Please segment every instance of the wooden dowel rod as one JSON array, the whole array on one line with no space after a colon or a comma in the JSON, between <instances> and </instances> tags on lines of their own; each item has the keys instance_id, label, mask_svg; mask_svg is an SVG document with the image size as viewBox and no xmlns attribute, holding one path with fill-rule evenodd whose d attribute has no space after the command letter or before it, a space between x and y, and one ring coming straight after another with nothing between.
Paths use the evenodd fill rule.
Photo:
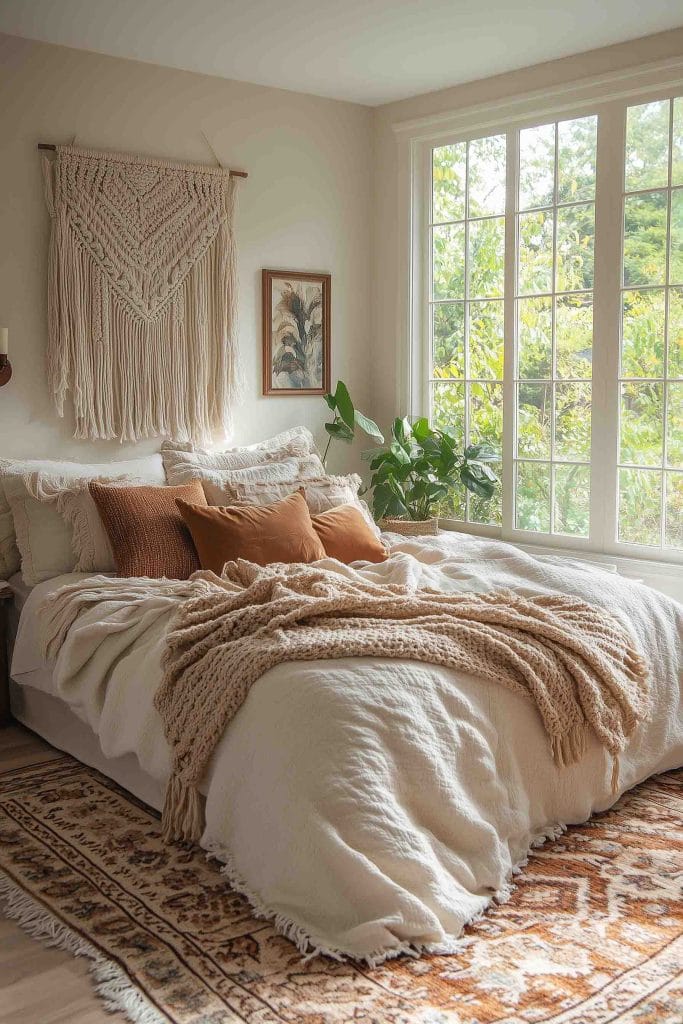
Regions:
<instances>
[{"instance_id":1,"label":"wooden dowel rod","mask_svg":"<svg viewBox=\"0 0 683 1024\"><path fill-rule=\"evenodd\" d=\"M230 169L229 174L231 177L248 178L248 172L244 171ZM38 143L36 147L40 150L51 151L56 151L56 145L43 143Z\"/></svg>"}]
</instances>

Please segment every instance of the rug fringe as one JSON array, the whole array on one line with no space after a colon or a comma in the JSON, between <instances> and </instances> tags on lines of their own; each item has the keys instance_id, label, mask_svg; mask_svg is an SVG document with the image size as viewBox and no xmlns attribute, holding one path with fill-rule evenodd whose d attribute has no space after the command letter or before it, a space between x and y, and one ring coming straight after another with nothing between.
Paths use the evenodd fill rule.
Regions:
<instances>
[{"instance_id":1,"label":"rug fringe","mask_svg":"<svg viewBox=\"0 0 683 1024\"><path fill-rule=\"evenodd\" d=\"M341 962L356 960L365 963L372 970L385 962L403 955L416 958L423 954L442 955L452 955L464 950L476 940L476 936L458 936L441 943L422 944L405 941L356 957L340 949L326 945L324 941L314 936L303 926L269 907L263 900L248 884L236 868L231 854L223 844L211 841L204 846L207 860L216 859L223 865L220 870L234 890L246 898L255 917L272 923L276 931L292 942L302 955L304 964L320 954ZM542 831L531 836L527 853L513 865L507 878L500 888L488 897L482 909L474 914L464 923L463 928L484 920L492 907L507 903L516 889L513 879L527 864L534 851L549 841L555 841L568 829L565 824L549 825Z\"/></svg>"},{"instance_id":2,"label":"rug fringe","mask_svg":"<svg viewBox=\"0 0 683 1024\"><path fill-rule=\"evenodd\" d=\"M50 947L56 947L74 955L86 957L89 961L89 971L96 992L108 1012L121 1012L134 1024L168 1024L168 1018L159 1014L134 985L128 975L87 940L83 938L43 907L5 874L0 871L0 899L4 913L13 920L31 937Z\"/></svg>"}]
</instances>

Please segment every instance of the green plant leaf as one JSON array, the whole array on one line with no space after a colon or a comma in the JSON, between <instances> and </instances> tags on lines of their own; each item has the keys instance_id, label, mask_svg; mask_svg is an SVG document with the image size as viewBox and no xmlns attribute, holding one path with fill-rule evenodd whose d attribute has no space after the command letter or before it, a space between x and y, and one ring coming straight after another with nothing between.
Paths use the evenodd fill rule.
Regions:
<instances>
[{"instance_id":1,"label":"green plant leaf","mask_svg":"<svg viewBox=\"0 0 683 1024\"><path fill-rule=\"evenodd\" d=\"M353 437L353 430L355 423L355 413L354 406L345 383L340 380L337 383L335 394L335 399L337 410L342 419L351 431Z\"/></svg>"},{"instance_id":2,"label":"green plant leaf","mask_svg":"<svg viewBox=\"0 0 683 1024\"><path fill-rule=\"evenodd\" d=\"M410 455L401 444L398 440L391 443L390 450L391 454L393 455L399 465L409 465L411 461Z\"/></svg>"},{"instance_id":3,"label":"green plant leaf","mask_svg":"<svg viewBox=\"0 0 683 1024\"><path fill-rule=\"evenodd\" d=\"M468 464L464 464L460 471L460 478L465 487L473 493L480 497L488 499L492 496L496 485L491 481L481 476L476 471L478 467Z\"/></svg>"},{"instance_id":4,"label":"green plant leaf","mask_svg":"<svg viewBox=\"0 0 683 1024\"><path fill-rule=\"evenodd\" d=\"M428 419L425 417L421 417L412 424L412 432L413 436L418 443L422 443L426 439L432 435L432 431L430 427Z\"/></svg>"},{"instance_id":5,"label":"green plant leaf","mask_svg":"<svg viewBox=\"0 0 683 1024\"><path fill-rule=\"evenodd\" d=\"M325 423L325 429L332 438L349 443L353 440L354 436L353 431L344 422L338 421L331 423Z\"/></svg>"},{"instance_id":6,"label":"green plant leaf","mask_svg":"<svg viewBox=\"0 0 683 1024\"><path fill-rule=\"evenodd\" d=\"M355 408L354 415L356 424L369 436L383 443L384 437L376 423L357 410Z\"/></svg>"},{"instance_id":7,"label":"green plant leaf","mask_svg":"<svg viewBox=\"0 0 683 1024\"><path fill-rule=\"evenodd\" d=\"M327 393L323 396L326 403L330 409L334 412L336 409L336 401L335 396L329 393Z\"/></svg>"}]
</instances>

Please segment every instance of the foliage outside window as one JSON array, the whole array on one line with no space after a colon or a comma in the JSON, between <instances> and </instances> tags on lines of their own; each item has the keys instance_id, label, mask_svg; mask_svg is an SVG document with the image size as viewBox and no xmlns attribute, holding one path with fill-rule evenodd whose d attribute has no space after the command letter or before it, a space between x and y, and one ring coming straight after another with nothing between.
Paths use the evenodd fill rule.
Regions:
<instances>
[{"instance_id":1,"label":"foliage outside window","mask_svg":"<svg viewBox=\"0 0 683 1024\"><path fill-rule=\"evenodd\" d=\"M603 439L591 437L593 388L600 385L619 408L619 443L612 462L618 492L611 499L617 509L615 543L643 548L683 550L683 97L625 107L623 262L620 296L621 324L618 380L595 376L593 340L595 293L595 224L602 197L595 190L600 119L595 113L432 148L429 241L429 417L434 426L458 431L463 444L488 443L498 454L495 470L502 477L503 460L510 458L513 492L510 532L572 538L590 545L596 486L594 452ZM441 513L468 523L502 526L501 495L484 505L462 488ZM504 418L514 438L503 436L504 393L507 382L513 407ZM505 345L505 325L514 335L514 344ZM623 260L615 244L613 259Z\"/></svg>"}]
</instances>

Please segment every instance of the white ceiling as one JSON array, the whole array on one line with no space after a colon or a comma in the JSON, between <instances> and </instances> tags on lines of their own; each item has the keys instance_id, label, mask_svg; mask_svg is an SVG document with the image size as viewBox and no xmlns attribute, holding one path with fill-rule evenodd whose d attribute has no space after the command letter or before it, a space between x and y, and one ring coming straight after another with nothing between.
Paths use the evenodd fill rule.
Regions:
<instances>
[{"instance_id":1,"label":"white ceiling","mask_svg":"<svg viewBox=\"0 0 683 1024\"><path fill-rule=\"evenodd\" d=\"M209 74L372 105L391 101L683 25L682 0L341 0L0 0L0 30L7 33Z\"/></svg>"}]
</instances>

